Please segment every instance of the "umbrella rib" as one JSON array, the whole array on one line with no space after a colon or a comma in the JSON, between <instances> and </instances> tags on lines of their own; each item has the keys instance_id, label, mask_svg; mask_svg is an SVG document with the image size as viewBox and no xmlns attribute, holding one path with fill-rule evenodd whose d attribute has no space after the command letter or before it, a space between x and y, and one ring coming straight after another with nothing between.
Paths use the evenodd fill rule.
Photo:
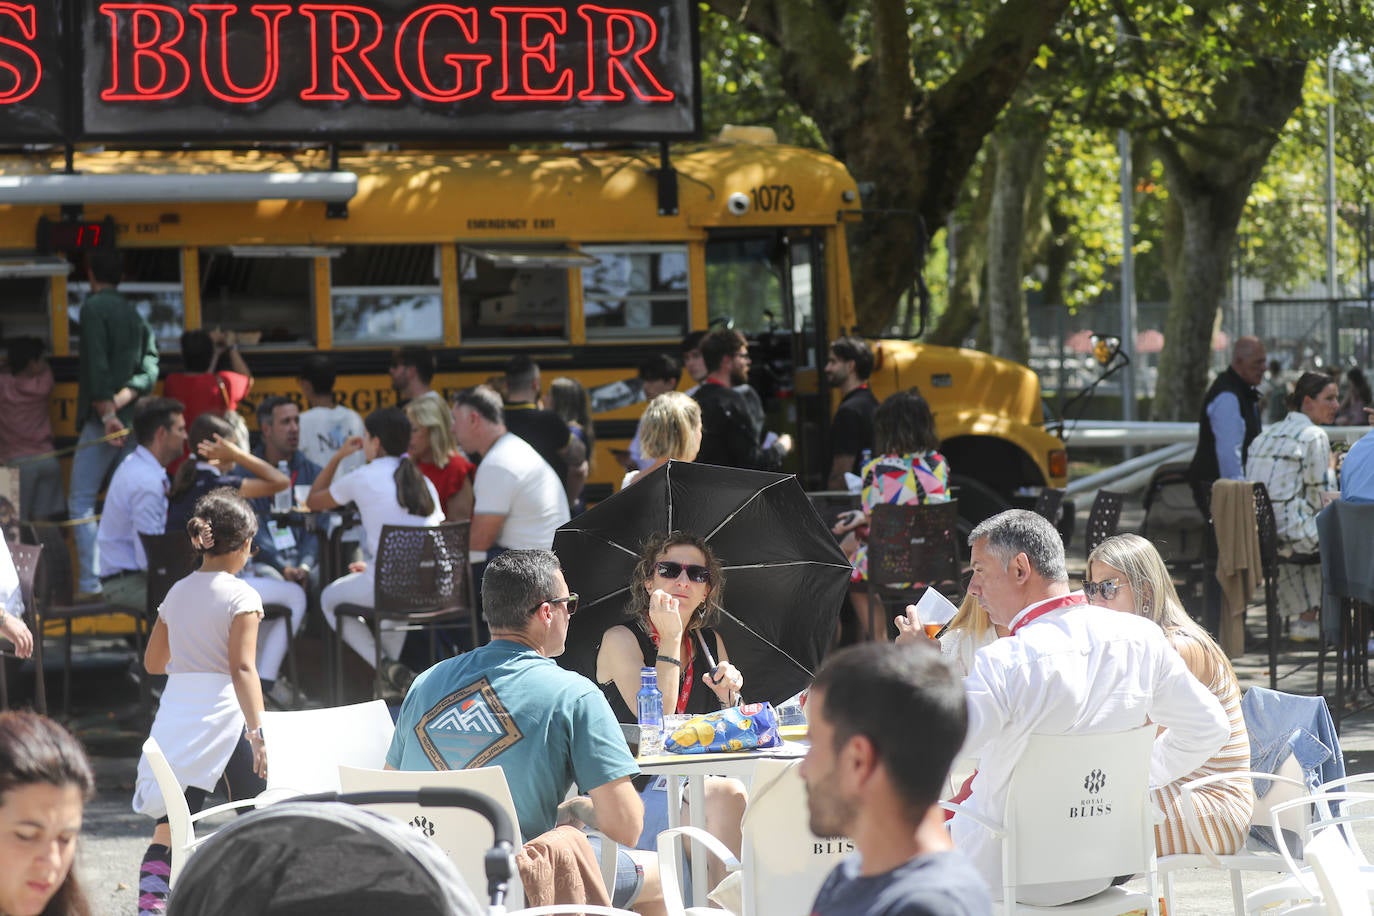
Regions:
<instances>
[{"instance_id":1,"label":"umbrella rib","mask_svg":"<svg viewBox=\"0 0 1374 916\"><path fill-rule=\"evenodd\" d=\"M716 534L747 506L758 498L768 489L785 484L791 480L791 476L783 476L782 478L766 485L756 491L746 500L729 513L704 539L708 541ZM671 500L670 502L670 521L671 519Z\"/></svg>"},{"instance_id":2,"label":"umbrella rib","mask_svg":"<svg viewBox=\"0 0 1374 916\"><path fill-rule=\"evenodd\" d=\"M814 678L814 672L798 661L789 653L759 632L754 628L729 611L723 613L746 631L762 642L774 649L784 658L801 671Z\"/></svg>"},{"instance_id":3,"label":"umbrella rib","mask_svg":"<svg viewBox=\"0 0 1374 916\"><path fill-rule=\"evenodd\" d=\"M852 571L852 565L834 563L817 560L796 560L792 561L776 561L752 564L736 564L723 566L723 571L758 569L779 569L796 566L812 566Z\"/></svg>"},{"instance_id":4,"label":"umbrella rib","mask_svg":"<svg viewBox=\"0 0 1374 916\"><path fill-rule=\"evenodd\" d=\"M604 536L585 529L575 528L564 528L563 531L570 533L576 533L588 538L594 539L606 545L621 551L627 555L633 557L638 558L638 553Z\"/></svg>"}]
</instances>

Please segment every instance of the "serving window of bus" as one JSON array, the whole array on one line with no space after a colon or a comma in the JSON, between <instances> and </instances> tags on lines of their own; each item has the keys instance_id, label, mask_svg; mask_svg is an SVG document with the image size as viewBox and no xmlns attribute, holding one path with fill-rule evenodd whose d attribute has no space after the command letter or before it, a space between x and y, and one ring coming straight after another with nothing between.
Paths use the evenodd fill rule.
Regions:
<instances>
[{"instance_id":1,"label":"serving window of bus","mask_svg":"<svg viewBox=\"0 0 1374 916\"><path fill-rule=\"evenodd\" d=\"M32 255L0 253L0 300L3 304L3 314L0 318L0 340L23 336L40 338L47 346L51 347L50 294L52 277L65 276L71 267L64 259L52 257L36 257Z\"/></svg>"},{"instance_id":2,"label":"serving window of bus","mask_svg":"<svg viewBox=\"0 0 1374 916\"><path fill-rule=\"evenodd\" d=\"M182 270L182 250L178 248L128 248L121 251L124 278L119 285L118 290L140 313L152 329L160 352L180 352L180 337L185 327L185 300ZM67 311L71 326L70 351L75 354L79 347L81 305L90 294L90 285L81 267L67 283ZM206 323L206 327L215 327L216 323Z\"/></svg>"},{"instance_id":3,"label":"serving window of bus","mask_svg":"<svg viewBox=\"0 0 1374 916\"><path fill-rule=\"evenodd\" d=\"M581 250L596 262L581 269L583 305L587 341L650 338L680 338L688 329L690 304L688 248L684 245L586 245Z\"/></svg>"},{"instance_id":4,"label":"serving window of bus","mask_svg":"<svg viewBox=\"0 0 1374 916\"><path fill-rule=\"evenodd\" d=\"M438 245L356 245L344 247L338 256L330 259L330 311L333 341L336 345L373 344L378 340L406 343L441 343L443 338L442 287L442 261Z\"/></svg>"},{"instance_id":5,"label":"serving window of bus","mask_svg":"<svg viewBox=\"0 0 1374 916\"><path fill-rule=\"evenodd\" d=\"M464 342L502 342L514 339L564 341L570 337L570 304L572 300L572 269L596 265L596 259L567 246L496 244L461 245L458 250L460 327Z\"/></svg>"},{"instance_id":6,"label":"serving window of bus","mask_svg":"<svg viewBox=\"0 0 1374 916\"><path fill-rule=\"evenodd\" d=\"M219 328L261 336L256 342L261 345L302 346L314 343L314 282L315 258L322 256L333 258L343 254L343 248L255 246L232 246L221 248L203 248L198 252L202 327Z\"/></svg>"}]
</instances>

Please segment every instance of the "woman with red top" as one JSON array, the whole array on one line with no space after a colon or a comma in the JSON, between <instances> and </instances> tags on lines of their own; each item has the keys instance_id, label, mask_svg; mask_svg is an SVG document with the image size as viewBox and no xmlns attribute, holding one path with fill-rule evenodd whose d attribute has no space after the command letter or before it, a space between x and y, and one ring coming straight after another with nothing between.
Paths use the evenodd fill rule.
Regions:
<instances>
[{"instance_id":1,"label":"woman with red top","mask_svg":"<svg viewBox=\"0 0 1374 916\"><path fill-rule=\"evenodd\" d=\"M475 467L459 450L453 440L451 432L452 419L439 399L434 397L422 397L411 400L404 409L413 429L407 454L423 474L435 487L447 522L471 518L474 499L472 484Z\"/></svg>"},{"instance_id":2,"label":"woman with red top","mask_svg":"<svg viewBox=\"0 0 1374 916\"><path fill-rule=\"evenodd\" d=\"M641 667L656 667L665 714L703 714L738 703L744 677L730 661L724 642L711 626L720 613L724 578L721 564L702 537L680 531L654 536L646 543L630 583L630 622L606 630L596 656L596 679L620 722L635 723ZM724 842L738 857L741 843L740 824L746 799L743 785L736 780L712 778L707 783L706 829ZM666 792L652 783L644 791L645 825L638 848L653 849L657 831L667 826Z\"/></svg>"},{"instance_id":3,"label":"woman with red top","mask_svg":"<svg viewBox=\"0 0 1374 916\"><path fill-rule=\"evenodd\" d=\"M196 329L184 332L181 337L184 371L169 374L164 381L164 396L180 401L185 407L184 418L188 428L201 413L212 412L222 414L236 412L240 403L252 389L254 380L251 371L239 352L234 338L225 332ZM222 360L228 363L228 369L218 369Z\"/></svg>"}]
</instances>

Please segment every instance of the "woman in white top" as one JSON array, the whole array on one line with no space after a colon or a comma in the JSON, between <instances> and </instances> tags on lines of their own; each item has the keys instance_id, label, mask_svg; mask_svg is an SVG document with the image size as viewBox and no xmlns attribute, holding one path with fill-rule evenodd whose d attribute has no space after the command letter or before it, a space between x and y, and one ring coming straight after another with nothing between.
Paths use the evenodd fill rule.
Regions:
<instances>
[{"instance_id":1,"label":"woman in white top","mask_svg":"<svg viewBox=\"0 0 1374 916\"><path fill-rule=\"evenodd\" d=\"M680 392L670 391L656 396L646 407L640 429L641 450L644 457L652 459L652 464L642 470L633 470L627 473L622 482L622 489L643 475L647 475L671 460L694 461L701 445L702 427L700 406L694 399Z\"/></svg>"},{"instance_id":2,"label":"woman in white top","mask_svg":"<svg viewBox=\"0 0 1374 916\"><path fill-rule=\"evenodd\" d=\"M211 791L222 788L231 800L255 796L265 788L266 760L261 730L263 700L256 664L258 625L263 613L260 595L237 576L252 554L258 519L250 505L231 488L217 488L199 499L186 527L193 546L202 557L200 569L171 586L161 606L144 654L147 673L169 675L151 731L184 789L189 810L197 813ZM139 761L133 809L159 820L140 869L139 913L162 913L168 891L171 838L165 803L146 758Z\"/></svg>"},{"instance_id":3,"label":"woman in white top","mask_svg":"<svg viewBox=\"0 0 1374 916\"><path fill-rule=\"evenodd\" d=\"M367 561L350 564L350 573L326 586L321 593L321 606L325 620L370 667L376 664L376 646L369 627L356 617L340 630L336 610L345 603L371 607L374 601L374 568L381 531L385 525L435 526L445 519L436 491L406 454L411 437L411 423L401 408L388 407L373 412L365 420L366 436L348 438L313 482L307 505L313 511L328 511L353 501L361 517ZM390 622L382 622L383 673L393 670L405 640L405 631L397 631ZM363 468L335 480L337 469L343 460L361 449L368 462Z\"/></svg>"}]
</instances>

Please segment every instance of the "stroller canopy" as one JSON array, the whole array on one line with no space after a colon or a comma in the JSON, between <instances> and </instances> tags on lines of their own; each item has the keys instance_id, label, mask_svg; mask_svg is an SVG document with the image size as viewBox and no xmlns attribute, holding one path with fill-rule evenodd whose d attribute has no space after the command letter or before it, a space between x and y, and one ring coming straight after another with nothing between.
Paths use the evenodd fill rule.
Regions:
<instances>
[{"instance_id":1,"label":"stroller canopy","mask_svg":"<svg viewBox=\"0 0 1374 916\"><path fill-rule=\"evenodd\" d=\"M448 857L412 828L351 804L332 803L282 803L241 818L211 836L185 864L169 901L168 912L174 916L224 916L251 913L267 916L360 916L387 913L427 916L481 916L485 913Z\"/></svg>"}]
</instances>

